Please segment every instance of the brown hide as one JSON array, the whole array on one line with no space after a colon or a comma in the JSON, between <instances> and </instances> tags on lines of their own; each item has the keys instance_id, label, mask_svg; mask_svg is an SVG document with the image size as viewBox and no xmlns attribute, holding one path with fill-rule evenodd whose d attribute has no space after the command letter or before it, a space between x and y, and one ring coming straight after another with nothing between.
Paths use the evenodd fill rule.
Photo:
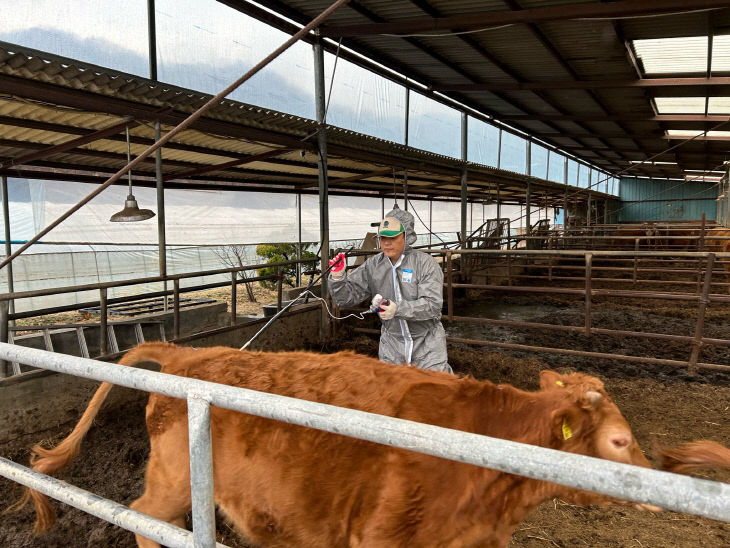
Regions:
<instances>
[{"instance_id":1,"label":"brown hide","mask_svg":"<svg viewBox=\"0 0 730 548\"><path fill-rule=\"evenodd\" d=\"M607 501L606 497L469 465L213 407L211 412L216 502L246 538L260 546L442 547L507 546L514 529L538 503L557 496L587 504ZM413 368L386 364L348 351L328 355L302 352L256 353L220 347L192 350L165 343L147 343L127 353L120 363L130 365L145 361L160 362L162 372L206 380L376 413L460 430L644 466L649 466L631 433L630 428L597 379L583 374L562 375L543 370L539 392L525 392L512 387ZM144 494L131 505L134 509L179 525L190 506L186 402L152 393L146 410L151 447ZM52 470L53 449L35 462L47 461L46 470ZM91 404L79 423L89 423L96 411ZM138 536L140 546L151 547L157 544ZM42 497L34 499L37 505L49 504Z\"/></svg>"},{"instance_id":2,"label":"brown hide","mask_svg":"<svg viewBox=\"0 0 730 548\"><path fill-rule=\"evenodd\" d=\"M730 450L717 442L706 440L693 441L676 448L660 447L658 451L662 469L677 473L686 473L704 468L730 468Z\"/></svg>"}]
</instances>

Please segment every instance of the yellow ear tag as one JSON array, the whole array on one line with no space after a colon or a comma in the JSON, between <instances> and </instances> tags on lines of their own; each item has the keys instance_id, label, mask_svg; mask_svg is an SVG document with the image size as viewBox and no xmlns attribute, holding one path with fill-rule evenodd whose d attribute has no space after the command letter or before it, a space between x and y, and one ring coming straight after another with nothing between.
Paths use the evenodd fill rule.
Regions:
<instances>
[{"instance_id":1,"label":"yellow ear tag","mask_svg":"<svg viewBox=\"0 0 730 548\"><path fill-rule=\"evenodd\" d=\"M556 385L561 386L561 387L565 385L564 384L562 381L558 380L557 382L556 380Z\"/></svg>"},{"instance_id":2,"label":"yellow ear tag","mask_svg":"<svg viewBox=\"0 0 730 548\"><path fill-rule=\"evenodd\" d=\"M564 439L565 440L567 440L571 438L573 434L571 428L564 418L563 420L562 427L562 431Z\"/></svg>"}]
</instances>

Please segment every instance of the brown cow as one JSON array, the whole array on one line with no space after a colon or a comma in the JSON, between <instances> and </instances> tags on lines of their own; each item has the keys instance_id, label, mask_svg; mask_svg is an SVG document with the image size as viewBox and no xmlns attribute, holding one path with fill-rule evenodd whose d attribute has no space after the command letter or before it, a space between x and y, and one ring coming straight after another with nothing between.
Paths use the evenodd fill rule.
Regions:
<instances>
[{"instance_id":1,"label":"brown cow","mask_svg":"<svg viewBox=\"0 0 730 548\"><path fill-rule=\"evenodd\" d=\"M514 529L537 504L554 497L583 504L613 502L608 497L391 447L212 407L211 413L216 503L250 541L260 546L351 546L356 547L507 546ZM541 391L530 392L442 373L386 364L348 351L329 355L302 352L260 353L220 347L194 350L165 343L146 343L127 353L119 363L131 365L150 360L161 364L164 373L191 377L386 415L439 426L648 467L648 463L621 414L606 393L601 380L582 374L562 375L552 371L541 372ZM186 407L186 401L151 393L146 414L151 449L144 493L130 507L179 526L191 506ZM70 464L111 386L103 382L73 432L53 451L35 447L34 469L50 474ZM54 522L53 512L45 496L31 491L38 513L36 531L44 531ZM157 547L156 543L137 535L140 547Z\"/></svg>"}]
</instances>

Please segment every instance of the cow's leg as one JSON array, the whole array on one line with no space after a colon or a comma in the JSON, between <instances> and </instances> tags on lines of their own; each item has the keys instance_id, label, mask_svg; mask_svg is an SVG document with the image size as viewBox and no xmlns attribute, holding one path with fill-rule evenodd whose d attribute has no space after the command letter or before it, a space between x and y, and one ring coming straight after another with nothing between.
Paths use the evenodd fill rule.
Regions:
<instances>
[{"instance_id":1,"label":"cow's leg","mask_svg":"<svg viewBox=\"0 0 730 548\"><path fill-rule=\"evenodd\" d=\"M145 490L142 496L133 502L130 507L145 514L183 528L185 527L185 514L190 511L191 505L187 426L184 422L179 422L160 435L150 437L150 455L145 478ZM137 545L141 548L159 548L160 544L136 534Z\"/></svg>"}]
</instances>

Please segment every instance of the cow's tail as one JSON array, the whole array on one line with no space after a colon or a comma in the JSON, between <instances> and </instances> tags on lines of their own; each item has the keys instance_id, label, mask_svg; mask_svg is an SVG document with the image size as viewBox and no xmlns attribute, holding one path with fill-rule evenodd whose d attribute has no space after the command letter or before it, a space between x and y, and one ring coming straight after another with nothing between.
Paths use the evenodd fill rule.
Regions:
<instances>
[{"instance_id":1,"label":"cow's tail","mask_svg":"<svg viewBox=\"0 0 730 548\"><path fill-rule=\"evenodd\" d=\"M716 442L707 440L702 440L684 444L675 448L659 447L659 454L661 461L661 468L668 471L685 474L701 468L730 468L730 449Z\"/></svg>"},{"instance_id":2,"label":"cow's tail","mask_svg":"<svg viewBox=\"0 0 730 548\"><path fill-rule=\"evenodd\" d=\"M77 424L68 436L52 449L46 449L36 444L32 449L30 462L33 470L48 475L52 475L68 467L79 453L81 443L92 424L108 394L114 385L108 382L103 382L98 388ZM4 512L20 510L32 499L36 512L36 519L33 531L37 534L47 531L55 521L55 511L44 494L26 487L22 498L7 508ZM124 354L118 363L131 366L143 362L149 361L161 363L165 356L169 357L171 350L177 347L171 343L144 343Z\"/></svg>"}]
</instances>

